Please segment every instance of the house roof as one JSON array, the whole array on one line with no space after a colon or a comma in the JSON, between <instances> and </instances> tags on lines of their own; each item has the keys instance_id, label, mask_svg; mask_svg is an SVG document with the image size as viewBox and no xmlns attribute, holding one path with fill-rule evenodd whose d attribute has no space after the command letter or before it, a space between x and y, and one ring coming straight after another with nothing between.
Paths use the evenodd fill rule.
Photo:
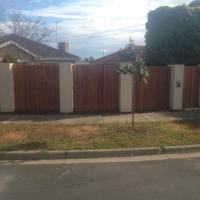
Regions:
<instances>
[{"instance_id":1,"label":"house roof","mask_svg":"<svg viewBox=\"0 0 200 200\"><path fill-rule=\"evenodd\" d=\"M95 60L95 61L92 62L95 63L118 63L122 62L126 62L130 61L128 60L123 56L123 52L126 50L122 49L118 51L108 55ZM137 49L142 49L145 47L143 46L136 46Z\"/></svg>"},{"instance_id":2,"label":"house roof","mask_svg":"<svg viewBox=\"0 0 200 200\"><path fill-rule=\"evenodd\" d=\"M80 60L80 57L74 55L69 53L66 53L54 48L40 43L26 38L24 37L19 36L15 34L10 34L0 37L0 48L1 48L10 44L12 44L16 45L20 48L26 51L35 57L39 58L64 59L76 60Z\"/></svg>"}]
</instances>

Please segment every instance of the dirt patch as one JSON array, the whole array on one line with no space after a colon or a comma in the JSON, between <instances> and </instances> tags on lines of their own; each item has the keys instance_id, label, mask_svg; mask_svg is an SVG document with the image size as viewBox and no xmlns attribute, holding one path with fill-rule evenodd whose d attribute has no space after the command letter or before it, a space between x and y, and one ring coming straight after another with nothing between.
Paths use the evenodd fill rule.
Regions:
<instances>
[{"instance_id":1,"label":"dirt patch","mask_svg":"<svg viewBox=\"0 0 200 200\"><path fill-rule=\"evenodd\" d=\"M64 135L72 137L80 137L85 136L92 135L96 136L95 135L99 134L99 126L90 126L85 125L81 126L72 126L64 127L66 126L60 127L54 127L51 129L51 133L52 132L56 135Z\"/></svg>"},{"instance_id":2,"label":"dirt patch","mask_svg":"<svg viewBox=\"0 0 200 200\"><path fill-rule=\"evenodd\" d=\"M99 127L97 126L81 126L79 127L73 127L69 128L68 132L71 137L75 137L88 136L94 135L94 136L98 134L99 134Z\"/></svg>"},{"instance_id":3,"label":"dirt patch","mask_svg":"<svg viewBox=\"0 0 200 200\"><path fill-rule=\"evenodd\" d=\"M64 139L69 138L73 141L75 141L81 145L90 143L90 140L94 139L97 136L101 134L99 126L92 125L81 125L79 126L73 126L53 127L53 132L54 132L53 136L52 134L50 135L51 139L53 137L56 139L54 140L60 140Z\"/></svg>"},{"instance_id":4,"label":"dirt patch","mask_svg":"<svg viewBox=\"0 0 200 200\"><path fill-rule=\"evenodd\" d=\"M25 132L19 131L11 131L13 132L8 132L8 133L0 137L0 142L25 142L23 141L27 140L27 134Z\"/></svg>"}]
</instances>

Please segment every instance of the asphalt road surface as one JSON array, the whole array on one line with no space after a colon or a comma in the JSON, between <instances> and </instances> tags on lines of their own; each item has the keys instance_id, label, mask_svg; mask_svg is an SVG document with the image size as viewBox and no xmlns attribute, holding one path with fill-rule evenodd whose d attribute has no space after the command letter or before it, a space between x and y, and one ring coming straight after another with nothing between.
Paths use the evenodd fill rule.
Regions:
<instances>
[{"instance_id":1,"label":"asphalt road surface","mask_svg":"<svg viewBox=\"0 0 200 200\"><path fill-rule=\"evenodd\" d=\"M189 156L181 159L178 157L173 159L149 160L147 159L135 162L128 158L125 160L115 158L114 163L112 159L100 162L95 161L91 162L86 161L77 163L66 163L61 161L25 162L18 162L14 163L8 162L0 162L0 200L101 200L169 200L200 200L200 156L192 157Z\"/></svg>"}]
</instances>

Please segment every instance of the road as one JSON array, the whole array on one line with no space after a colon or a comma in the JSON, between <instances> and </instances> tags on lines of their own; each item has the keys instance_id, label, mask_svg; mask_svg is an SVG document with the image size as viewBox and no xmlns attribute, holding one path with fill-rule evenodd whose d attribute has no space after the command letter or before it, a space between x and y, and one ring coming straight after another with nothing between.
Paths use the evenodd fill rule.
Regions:
<instances>
[{"instance_id":1,"label":"road","mask_svg":"<svg viewBox=\"0 0 200 200\"><path fill-rule=\"evenodd\" d=\"M200 200L200 154L189 154L187 155L177 155L171 158L166 156L154 157L147 157L139 159L129 158L100 159L98 160L92 159L76 161L47 161L25 162L0 162L0 200L101 200L134 200L196 200Z\"/></svg>"}]
</instances>

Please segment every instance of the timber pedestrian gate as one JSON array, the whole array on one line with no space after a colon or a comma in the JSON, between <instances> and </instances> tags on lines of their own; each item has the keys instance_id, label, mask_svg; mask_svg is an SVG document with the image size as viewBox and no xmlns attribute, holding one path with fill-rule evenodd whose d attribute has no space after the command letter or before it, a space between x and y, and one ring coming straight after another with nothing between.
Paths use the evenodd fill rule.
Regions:
<instances>
[{"instance_id":1,"label":"timber pedestrian gate","mask_svg":"<svg viewBox=\"0 0 200 200\"><path fill-rule=\"evenodd\" d=\"M135 102L136 106L136 112L153 111L162 111L167 110L169 109L170 95L170 67L163 66L157 67L151 66L149 67L148 68L149 76L147 82L147 84L137 81L136 84L135 91L136 89L136 98Z\"/></svg>"},{"instance_id":2,"label":"timber pedestrian gate","mask_svg":"<svg viewBox=\"0 0 200 200\"><path fill-rule=\"evenodd\" d=\"M96 64L90 64L86 65L74 65L74 86L73 90L74 96L74 112L81 113L81 112L96 113L110 113L119 112L119 74L116 73L115 70L116 65L108 64L110 65Z\"/></svg>"},{"instance_id":3,"label":"timber pedestrian gate","mask_svg":"<svg viewBox=\"0 0 200 200\"><path fill-rule=\"evenodd\" d=\"M183 97L183 108L194 108L199 106L199 81L200 71L199 67L195 66L191 67L187 66L189 67L185 67L184 72L184 80Z\"/></svg>"},{"instance_id":4,"label":"timber pedestrian gate","mask_svg":"<svg viewBox=\"0 0 200 200\"><path fill-rule=\"evenodd\" d=\"M15 111L18 112L40 113L45 112L59 112L60 108L59 85L59 66L56 64L16 64L13 69L14 71L14 81L15 103Z\"/></svg>"}]
</instances>

